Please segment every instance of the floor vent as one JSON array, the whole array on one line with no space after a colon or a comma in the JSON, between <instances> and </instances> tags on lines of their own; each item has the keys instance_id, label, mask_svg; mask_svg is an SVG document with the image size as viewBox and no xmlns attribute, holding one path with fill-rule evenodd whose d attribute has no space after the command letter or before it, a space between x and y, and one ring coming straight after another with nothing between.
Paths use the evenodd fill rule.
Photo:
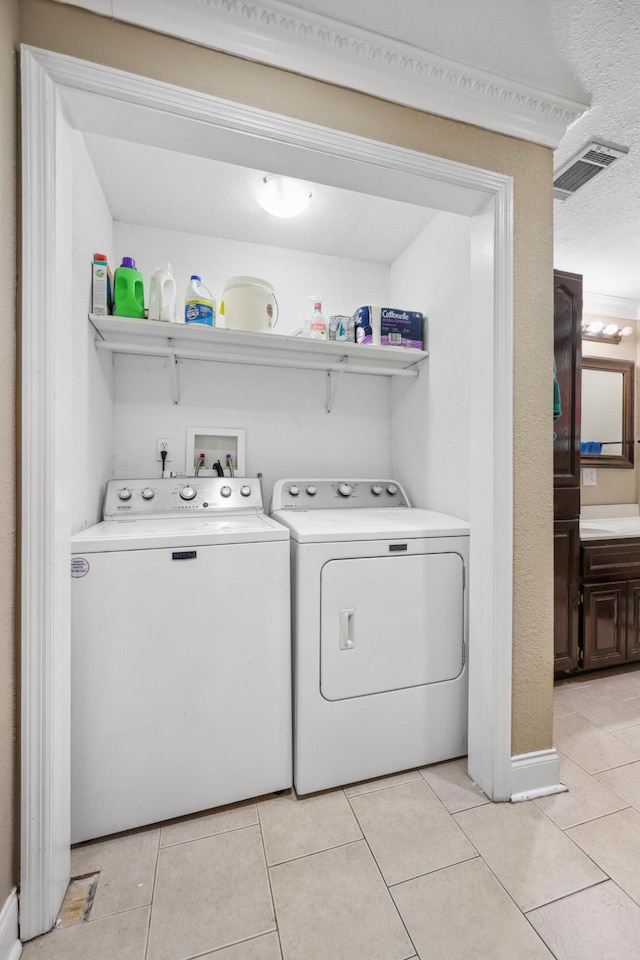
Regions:
<instances>
[{"instance_id":1,"label":"floor vent","mask_svg":"<svg viewBox=\"0 0 640 960\"><path fill-rule=\"evenodd\" d=\"M626 147L603 142L590 141L569 161L555 173L553 184L554 190L554 198L562 201L566 200L597 175L605 170L621 157L625 156L630 150Z\"/></svg>"}]
</instances>

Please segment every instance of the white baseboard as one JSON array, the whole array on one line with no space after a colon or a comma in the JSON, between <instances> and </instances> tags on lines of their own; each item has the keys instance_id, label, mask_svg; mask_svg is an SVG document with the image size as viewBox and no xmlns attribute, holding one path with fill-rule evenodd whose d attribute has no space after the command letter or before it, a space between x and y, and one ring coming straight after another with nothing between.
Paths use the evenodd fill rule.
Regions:
<instances>
[{"instance_id":1,"label":"white baseboard","mask_svg":"<svg viewBox=\"0 0 640 960\"><path fill-rule=\"evenodd\" d=\"M556 749L550 749L512 756L511 761L511 801L516 802L533 799L562 792L566 792L568 788L559 781L559 758Z\"/></svg>"},{"instance_id":2,"label":"white baseboard","mask_svg":"<svg viewBox=\"0 0 640 960\"><path fill-rule=\"evenodd\" d=\"M22 952L22 945L19 940L18 929L18 901L16 889L14 888L5 902L0 913L0 960L18 960Z\"/></svg>"}]
</instances>

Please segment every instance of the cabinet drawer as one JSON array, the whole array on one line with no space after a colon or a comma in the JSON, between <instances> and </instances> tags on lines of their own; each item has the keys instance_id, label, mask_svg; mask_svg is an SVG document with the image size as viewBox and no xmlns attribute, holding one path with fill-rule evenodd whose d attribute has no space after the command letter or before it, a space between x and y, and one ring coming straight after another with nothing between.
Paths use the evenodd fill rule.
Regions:
<instances>
[{"instance_id":1,"label":"cabinet drawer","mask_svg":"<svg viewBox=\"0 0 640 960\"><path fill-rule=\"evenodd\" d=\"M640 537L631 539L619 539L589 543L583 543L581 547L581 574L583 578L600 579L609 577L624 578L640 577Z\"/></svg>"}]
</instances>

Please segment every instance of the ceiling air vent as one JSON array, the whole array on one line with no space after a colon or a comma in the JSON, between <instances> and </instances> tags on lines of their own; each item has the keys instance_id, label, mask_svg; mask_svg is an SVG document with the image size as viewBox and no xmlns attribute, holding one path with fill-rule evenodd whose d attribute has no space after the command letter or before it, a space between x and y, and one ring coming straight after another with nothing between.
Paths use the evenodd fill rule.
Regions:
<instances>
[{"instance_id":1,"label":"ceiling air vent","mask_svg":"<svg viewBox=\"0 0 640 960\"><path fill-rule=\"evenodd\" d=\"M563 201L569 198L594 177L610 166L618 159L628 154L629 148L604 142L590 141L569 161L556 172L553 183L554 189L554 198Z\"/></svg>"}]
</instances>

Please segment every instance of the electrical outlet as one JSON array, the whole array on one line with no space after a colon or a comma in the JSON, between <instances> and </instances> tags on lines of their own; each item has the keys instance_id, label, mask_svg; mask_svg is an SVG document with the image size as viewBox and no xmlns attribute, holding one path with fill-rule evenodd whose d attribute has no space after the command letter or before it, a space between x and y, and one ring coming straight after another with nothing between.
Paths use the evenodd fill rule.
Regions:
<instances>
[{"instance_id":1,"label":"electrical outlet","mask_svg":"<svg viewBox=\"0 0 640 960\"><path fill-rule=\"evenodd\" d=\"M596 468L582 468L582 482L584 486L591 485L597 485L596 474Z\"/></svg>"},{"instance_id":2,"label":"electrical outlet","mask_svg":"<svg viewBox=\"0 0 640 960\"><path fill-rule=\"evenodd\" d=\"M172 460L171 449L171 439L157 439L156 460L161 462L162 460L161 451L166 450L167 454L166 460L167 462Z\"/></svg>"}]
</instances>

